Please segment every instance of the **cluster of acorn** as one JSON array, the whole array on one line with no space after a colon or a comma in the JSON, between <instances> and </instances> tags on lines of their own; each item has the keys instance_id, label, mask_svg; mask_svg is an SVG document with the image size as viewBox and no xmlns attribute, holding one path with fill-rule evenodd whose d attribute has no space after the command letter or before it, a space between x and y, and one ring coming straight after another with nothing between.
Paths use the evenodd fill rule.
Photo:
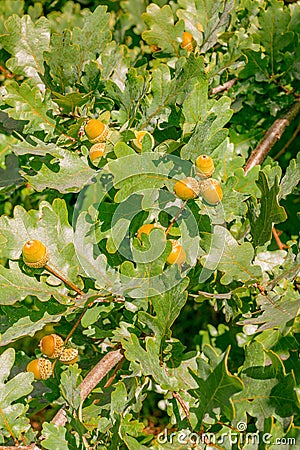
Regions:
<instances>
[{"instance_id":1,"label":"cluster of acorn","mask_svg":"<svg viewBox=\"0 0 300 450\"><path fill-rule=\"evenodd\" d=\"M214 206L218 205L223 197L222 189L219 183L216 179L211 178L214 171L214 162L210 156L204 154L197 157L195 170L196 174L200 179L199 182L196 178L190 177L185 178L176 182L174 188L175 195L184 200L194 199L200 195L207 204Z\"/></svg>"},{"instance_id":2,"label":"cluster of acorn","mask_svg":"<svg viewBox=\"0 0 300 450\"><path fill-rule=\"evenodd\" d=\"M78 350L74 348L66 348L64 345L63 339L59 336L55 334L50 334L42 338L39 344L40 349L43 354L44 355L51 359L58 359L64 364L73 364L78 361ZM48 359L41 357L29 362L27 366L27 371L34 374L35 379L40 380L45 380L51 377L53 373L53 366L52 362Z\"/></svg>"},{"instance_id":3,"label":"cluster of acorn","mask_svg":"<svg viewBox=\"0 0 300 450\"><path fill-rule=\"evenodd\" d=\"M174 186L174 193L183 200L187 200L194 199L200 195L209 205L216 206L221 201L223 196L221 187L218 181L212 178L211 177L214 172L214 162L210 156L204 154L197 157L195 171L200 180L190 177L185 178L176 182ZM186 260L186 252L177 240L170 240L172 247L171 252L167 259L167 263L171 265L175 263L181 266ZM158 224L145 224L141 226L137 232L137 236L140 240L143 232L148 236L153 228L164 228Z\"/></svg>"},{"instance_id":4,"label":"cluster of acorn","mask_svg":"<svg viewBox=\"0 0 300 450\"><path fill-rule=\"evenodd\" d=\"M171 265L175 264L182 265L186 260L186 253L181 245L177 240L173 240L171 239L170 241L172 245L171 251L168 257L166 262ZM153 228L157 228L164 229L162 226L156 223L152 224L148 223L143 225L138 229L137 234L137 238L141 240L141 237L143 233L147 235L149 235Z\"/></svg>"},{"instance_id":5,"label":"cluster of acorn","mask_svg":"<svg viewBox=\"0 0 300 450\"><path fill-rule=\"evenodd\" d=\"M86 124L84 129L87 137L90 142L94 144L90 149L89 153L89 157L91 161L94 165L97 165L100 159L104 156L106 148L106 142L108 138L109 134L109 127L98 119L90 119ZM134 130L135 137L132 141L132 146L136 151L141 152L142 148L142 143L145 135L149 136L153 148L154 144L154 139L152 135L146 131L138 131Z\"/></svg>"}]
</instances>

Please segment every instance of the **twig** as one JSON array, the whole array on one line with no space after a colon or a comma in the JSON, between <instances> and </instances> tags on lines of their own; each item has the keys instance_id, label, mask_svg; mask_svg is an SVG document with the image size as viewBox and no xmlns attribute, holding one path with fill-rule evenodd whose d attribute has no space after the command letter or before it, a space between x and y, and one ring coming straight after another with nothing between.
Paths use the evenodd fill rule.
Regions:
<instances>
[{"instance_id":1,"label":"twig","mask_svg":"<svg viewBox=\"0 0 300 450\"><path fill-rule=\"evenodd\" d=\"M10 426L1 407L0 408L0 414L1 416L5 426L7 430L11 436L14 441L17 447L19 444L19 443L13 432L13 431Z\"/></svg>"},{"instance_id":2,"label":"twig","mask_svg":"<svg viewBox=\"0 0 300 450\"><path fill-rule=\"evenodd\" d=\"M291 137L288 141L283 147L276 155L273 159L276 160L280 157L291 144L297 136L300 131L300 123L298 126Z\"/></svg>"},{"instance_id":3,"label":"twig","mask_svg":"<svg viewBox=\"0 0 300 450\"><path fill-rule=\"evenodd\" d=\"M175 216L170 223L165 233L165 235L166 237L169 233L173 225L176 221L182 212L186 205L188 200L185 200L181 207L180 208Z\"/></svg>"},{"instance_id":4,"label":"twig","mask_svg":"<svg viewBox=\"0 0 300 450\"><path fill-rule=\"evenodd\" d=\"M122 367L125 360L124 356L119 362L115 368L112 374L105 384L104 387L105 388L109 387L113 382L118 372Z\"/></svg>"},{"instance_id":5,"label":"twig","mask_svg":"<svg viewBox=\"0 0 300 450\"><path fill-rule=\"evenodd\" d=\"M218 93L222 92L226 90L228 90L234 85L237 80L237 78L234 78L226 82L222 85L220 85L212 89L211 94L214 95Z\"/></svg>"},{"instance_id":6,"label":"twig","mask_svg":"<svg viewBox=\"0 0 300 450\"><path fill-rule=\"evenodd\" d=\"M172 392L172 396L176 399L181 406L188 421L190 422L190 414L189 410L187 406L178 392Z\"/></svg>"},{"instance_id":7,"label":"twig","mask_svg":"<svg viewBox=\"0 0 300 450\"><path fill-rule=\"evenodd\" d=\"M45 269L58 278L71 288L73 290L79 294L84 296L84 292L81 290L73 283L67 279L61 274L59 273L53 268L47 264L44 267Z\"/></svg>"},{"instance_id":8,"label":"twig","mask_svg":"<svg viewBox=\"0 0 300 450\"><path fill-rule=\"evenodd\" d=\"M39 450L41 449L34 444L32 444L28 446L0 446L0 450Z\"/></svg>"},{"instance_id":9,"label":"twig","mask_svg":"<svg viewBox=\"0 0 300 450\"><path fill-rule=\"evenodd\" d=\"M257 146L253 151L249 158L244 167L244 171L246 175L255 165L261 164L264 159L274 145L281 137L286 128L297 115L300 111L300 101L296 100L285 114L281 116L281 118L276 119L263 138Z\"/></svg>"},{"instance_id":10,"label":"twig","mask_svg":"<svg viewBox=\"0 0 300 450\"><path fill-rule=\"evenodd\" d=\"M279 249L282 250L285 248L289 248L286 244L282 243L280 239L279 234L273 225L272 229L272 233L275 240Z\"/></svg>"},{"instance_id":11,"label":"twig","mask_svg":"<svg viewBox=\"0 0 300 450\"><path fill-rule=\"evenodd\" d=\"M116 365L124 358L122 353L120 349L112 351L105 355L93 368L79 385L80 393L81 398L82 402L87 398L90 393L105 376L109 373L112 368ZM63 406L57 413L52 420L52 424L64 426L66 424L67 420L66 414Z\"/></svg>"}]
</instances>

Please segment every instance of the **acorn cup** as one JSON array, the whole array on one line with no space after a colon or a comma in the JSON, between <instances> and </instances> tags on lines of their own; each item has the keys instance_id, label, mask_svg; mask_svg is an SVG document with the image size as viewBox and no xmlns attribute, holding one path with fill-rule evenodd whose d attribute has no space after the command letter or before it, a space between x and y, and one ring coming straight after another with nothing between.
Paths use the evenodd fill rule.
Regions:
<instances>
[{"instance_id":1,"label":"acorn cup","mask_svg":"<svg viewBox=\"0 0 300 450\"><path fill-rule=\"evenodd\" d=\"M60 361L64 364L70 365L76 363L78 360L78 350L74 348L65 348L62 352L59 358Z\"/></svg>"},{"instance_id":2,"label":"acorn cup","mask_svg":"<svg viewBox=\"0 0 300 450\"><path fill-rule=\"evenodd\" d=\"M53 368L52 363L48 359L42 358L38 358L29 362L26 368L27 372L32 372L34 375L35 379L40 380L45 380L51 377L51 376L53 372Z\"/></svg>"}]
</instances>

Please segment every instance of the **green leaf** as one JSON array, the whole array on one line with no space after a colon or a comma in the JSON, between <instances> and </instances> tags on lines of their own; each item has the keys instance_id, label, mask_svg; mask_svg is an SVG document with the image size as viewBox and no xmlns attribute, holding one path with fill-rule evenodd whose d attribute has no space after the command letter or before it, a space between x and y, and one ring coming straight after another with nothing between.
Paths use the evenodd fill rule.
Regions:
<instances>
[{"instance_id":1,"label":"green leaf","mask_svg":"<svg viewBox=\"0 0 300 450\"><path fill-rule=\"evenodd\" d=\"M107 42L111 39L110 24L110 16L107 12L107 6L100 5L95 9L93 13L90 13L85 16L84 24L82 28L75 27L72 32L74 44L79 46L81 53L80 64L98 57L104 49Z\"/></svg>"},{"instance_id":2,"label":"green leaf","mask_svg":"<svg viewBox=\"0 0 300 450\"><path fill-rule=\"evenodd\" d=\"M202 116L198 122L197 122L192 134L187 144L182 147L181 152L182 158L189 159L194 163L201 152L209 155L223 143L228 134L228 130L222 127L229 121L232 114L232 110L230 110L230 98L223 96L218 101L212 100L207 103L208 111L205 111L203 107L198 107L198 110L202 110ZM198 101L201 101L200 96ZM190 102L189 98L187 101Z\"/></svg>"},{"instance_id":3,"label":"green leaf","mask_svg":"<svg viewBox=\"0 0 300 450\"><path fill-rule=\"evenodd\" d=\"M0 37L0 41L4 49L13 56L6 63L7 67L14 73L28 77L36 83L40 83L39 74L44 74L43 56L43 52L48 50L50 38L50 24L46 18L42 17L33 23L30 16L26 15L21 18L14 14L5 21L6 33Z\"/></svg>"},{"instance_id":4,"label":"green leaf","mask_svg":"<svg viewBox=\"0 0 300 450\"><path fill-rule=\"evenodd\" d=\"M250 242L246 242L242 244L238 244L229 231L222 226L216 225L212 237L211 245L208 257L203 257L204 262L204 267L211 270L217 269L223 273L221 280L221 283L226 285L230 283L234 280L245 282L249 280L255 281L261 277L261 270L259 266L255 266L252 262L254 255L254 249Z\"/></svg>"},{"instance_id":5,"label":"green leaf","mask_svg":"<svg viewBox=\"0 0 300 450\"><path fill-rule=\"evenodd\" d=\"M23 179L20 175L19 172L20 168L19 167L19 163L18 158L14 155L10 154L6 156L5 162L6 166L6 170L0 168L0 187L15 185L18 185L23 183Z\"/></svg>"},{"instance_id":6,"label":"green leaf","mask_svg":"<svg viewBox=\"0 0 300 450\"><path fill-rule=\"evenodd\" d=\"M171 327L176 319L179 315L187 300L187 294L185 290L188 284L188 280L185 280L170 290L161 295L152 297L151 300L155 314L154 316L142 311L138 313L139 321L145 324L155 332L155 334L161 338L168 339L171 337Z\"/></svg>"},{"instance_id":7,"label":"green leaf","mask_svg":"<svg viewBox=\"0 0 300 450\"><path fill-rule=\"evenodd\" d=\"M16 155L31 154L41 157L52 156L50 160L43 159L45 162L35 176L28 175L25 171L20 171L26 180L38 191L42 191L47 188L56 189L62 193L77 192L83 189L90 181L95 172L88 164L87 158L79 155L69 150L66 150L51 143L46 143L36 138L31 139L37 144L34 146L26 142L17 143L11 147Z\"/></svg>"},{"instance_id":8,"label":"green leaf","mask_svg":"<svg viewBox=\"0 0 300 450\"><path fill-rule=\"evenodd\" d=\"M253 244L254 246L266 244L271 238L272 228L273 224L279 223L285 221L287 217L286 213L283 207L278 204L278 195L279 191L278 180L276 177L272 187L270 189L268 180L264 172L260 171L257 183L262 195L261 198L260 211L259 215L254 223L251 223L251 231L253 238Z\"/></svg>"},{"instance_id":9,"label":"green leaf","mask_svg":"<svg viewBox=\"0 0 300 450\"><path fill-rule=\"evenodd\" d=\"M69 450L68 442L66 439L66 433L67 431L65 427L61 426L57 426L51 423L44 422L43 425L42 434L45 438L41 442L42 446L47 449L52 450L55 448L57 450Z\"/></svg>"},{"instance_id":10,"label":"green leaf","mask_svg":"<svg viewBox=\"0 0 300 450\"><path fill-rule=\"evenodd\" d=\"M57 109L56 105L49 99L47 95L42 95L40 89L36 86L31 86L29 81L25 81L20 86L17 82L13 81L6 85L3 97L3 101L10 107L5 110L11 118L18 120L23 120L27 122L24 127L24 133L33 133L37 131L42 131L46 133L50 136L53 136L55 129L55 120L50 117L49 111L56 111Z\"/></svg>"},{"instance_id":11,"label":"green leaf","mask_svg":"<svg viewBox=\"0 0 300 450\"><path fill-rule=\"evenodd\" d=\"M299 313L300 303L300 298L299 293L295 292L291 287L283 294L279 300L277 295L272 292L268 292L268 298L262 295L259 295L256 300L261 309L262 313L256 317L245 319L239 323L241 324L246 325L258 325L260 326L255 328L255 332L259 332L270 329L277 328L283 333L287 333L290 328L291 328Z\"/></svg>"},{"instance_id":12,"label":"green leaf","mask_svg":"<svg viewBox=\"0 0 300 450\"><path fill-rule=\"evenodd\" d=\"M174 18L172 10L170 6L166 5L161 8L152 2L147 8L147 12L143 14L143 20L150 30L142 32L143 39L150 45L154 45L163 51L166 55L170 56L174 55L179 56L179 45L184 28L184 24L181 20L174 24Z\"/></svg>"},{"instance_id":13,"label":"green leaf","mask_svg":"<svg viewBox=\"0 0 300 450\"><path fill-rule=\"evenodd\" d=\"M229 15L234 5L233 0L178 0L179 7L177 14L180 19L184 20L186 29L191 32L200 47L202 53L207 52L210 48L214 46L218 39L218 35L224 31L229 21Z\"/></svg>"},{"instance_id":14,"label":"green leaf","mask_svg":"<svg viewBox=\"0 0 300 450\"><path fill-rule=\"evenodd\" d=\"M56 314L52 315L45 312L43 316L38 320L35 316L32 322L31 317L27 316L22 318L18 320L7 329L1 336L0 342L0 346L5 346L12 342L13 342L22 337L29 336L33 336L38 331L44 328L46 324L51 323L59 322L64 314ZM47 286L44 284L39 286L40 290L44 289L45 290ZM19 297L15 296L13 300L21 300L20 293L18 292ZM31 286L27 289L33 294L34 290ZM5 304L12 304L7 302L9 299L5 299L7 303ZM0 303L3 304L1 300L0 298ZM44 295L45 291L41 294ZM13 276L16 276L15 272ZM25 289L24 285L23 287L24 291ZM1 283L0 285L2 290ZM6 293L6 290L3 291Z\"/></svg>"},{"instance_id":15,"label":"green leaf","mask_svg":"<svg viewBox=\"0 0 300 450\"><path fill-rule=\"evenodd\" d=\"M193 91L195 85L199 83L202 85L206 79L203 57L192 54L187 59L183 58L178 61L175 68L175 73L172 79L170 70L166 65L161 64L152 71L151 92L147 97L143 109L143 114L139 128L145 128L149 123L166 121L170 113L170 106L176 104L181 104Z\"/></svg>"},{"instance_id":16,"label":"green leaf","mask_svg":"<svg viewBox=\"0 0 300 450\"><path fill-rule=\"evenodd\" d=\"M300 153L298 153L297 158L290 161L289 165L286 170L286 172L280 183L280 189L279 196L278 194L279 199L286 198L293 190L298 184L300 180Z\"/></svg>"},{"instance_id":17,"label":"green leaf","mask_svg":"<svg viewBox=\"0 0 300 450\"><path fill-rule=\"evenodd\" d=\"M254 342L246 347L246 358L240 375L245 387L235 398L234 402L237 409L237 417L239 421L243 417L243 422L247 423L246 417L246 413L253 417L257 417L256 426L258 430L263 430L264 424L264 419L272 416L277 413L282 417L289 417L299 411L299 403L295 391L295 380L292 374L286 375L283 363L280 358L276 353L266 350L259 342Z\"/></svg>"},{"instance_id":18,"label":"green leaf","mask_svg":"<svg viewBox=\"0 0 300 450\"><path fill-rule=\"evenodd\" d=\"M122 9L126 12L125 21L126 19L126 27L130 28L134 26L133 31L137 34L141 34L145 29L145 25L142 19L142 15L146 10L145 0L127 0L125 1L121 1L121 5Z\"/></svg>"},{"instance_id":19,"label":"green leaf","mask_svg":"<svg viewBox=\"0 0 300 450\"><path fill-rule=\"evenodd\" d=\"M228 358L230 349L229 347L225 354L223 355L218 364L211 372L206 379L202 379L196 374L192 372L191 373L198 385L197 389L190 390L191 395L198 400L198 404L197 409L193 408L192 409L198 420L197 428L200 430L205 414L209 414L213 419L217 411L221 412L224 415L231 421L235 415L234 403L232 397L242 390L243 386L241 379L231 374L228 369Z\"/></svg>"},{"instance_id":20,"label":"green leaf","mask_svg":"<svg viewBox=\"0 0 300 450\"><path fill-rule=\"evenodd\" d=\"M16 376L12 377L10 373L15 361L15 349L9 348L0 355L0 403L1 407L0 422L0 429L3 436L10 438L11 436L8 427L15 436L18 436L30 429L30 422L26 415L28 407L21 403L16 403L16 401L30 394L33 389L32 385L33 377L32 373L18 373ZM9 381L6 379L10 376Z\"/></svg>"},{"instance_id":21,"label":"green leaf","mask_svg":"<svg viewBox=\"0 0 300 450\"><path fill-rule=\"evenodd\" d=\"M60 86L62 92L64 93L67 86L72 86L79 79L80 75L78 64L81 55L79 46L71 43L71 30L65 30L62 35L51 35L51 39L49 51L45 52L45 60L50 69L50 74L54 82Z\"/></svg>"},{"instance_id":22,"label":"green leaf","mask_svg":"<svg viewBox=\"0 0 300 450\"><path fill-rule=\"evenodd\" d=\"M69 406L73 409L77 410L79 407L81 402L80 391L79 386L78 388L79 381L78 379L81 371L82 370L78 368L77 364L72 364L68 368L62 372L60 382L60 386L62 395L67 402Z\"/></svg>"},{"instance_id":23,"label":"green leaf","mask_svg":"<svg viewBox=\"0 0 300 450\"><path fill-rule=\"evenodd\" d=\"M145 93L145 81L143 76L139 75L137 70L134 68L129 68L126 79L124 89L122 85L120 86L111 80L107 81L106 90L109 96L114 99L120 108L124 115L120 116L120 120L121 124L130 119L134 118L138 109L141 100Z\"/></svg>"}]
</instances>

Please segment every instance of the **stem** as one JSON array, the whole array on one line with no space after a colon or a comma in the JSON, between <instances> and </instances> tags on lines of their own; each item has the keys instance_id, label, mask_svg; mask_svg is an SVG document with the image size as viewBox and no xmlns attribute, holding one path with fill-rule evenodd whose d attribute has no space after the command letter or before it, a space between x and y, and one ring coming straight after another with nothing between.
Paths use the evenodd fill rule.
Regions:
<instances>
[{"instance_id":1,"label":"stem","mask_svg":"<svg viewBox=\"0 0 300 450\"><path fill-rule=\"evenodd\" d=\"M60 274L53 268L47 264L44 267L45 269L65 283L69 287L80 295L84 295L84 292L81 290L73 283Z\"/></svg>"},{"instance_id":2,"label":"stem","mask_svg":"<svg viewBox=\"0 0 300 450\"><path fill-rule=\"evenodd\" d=\"M273 159L276 160L280 157L291 144L297 136L300 131L300 123L298 126L291 137L288 141L283 147L277 154Z\"/></svg>"},{"instance_id":3,"label":"stem","mask_svg":"<svg viewBox=\"0 0 300 450\"><path fill-rule=\"evenodd\" d=\"M282 243L280 239L279 234L273 225L272 229L272 233L276 242L277 245L280 250L283 250L285 248L289 248L286 244Z\"/></svg>"},{"instance_id":4,"label":"stem","mask_svg":"<svg viewBox=\"0 0 300 450\"><path fill-rule=\"evenodd\" d=\"M176 221L185 207L187 203L188 200L185 200L181 207L175 216L172 220L167 229L165 233L166 237L168 235L173 225Z\"/></svg>"},{"instance_id":5,"label":"stem","mask_svg":"<svg viewBox=\"0 0 300 450\"><path fill-rule=\"evenodd\" d=\"M172 392L172 396L176 399L181 406L188 421L190 422L190 415L189 410L187 406L178 392Z\"/></svg>"},{"instance_id":6,"label":"stem","mask_svg":"<svg viewBox=\"0 0 300 450\"><path fill-rule=\"evenodd\" d=\"M286 128L297 115L300 111L300 101L296 100L285 114L283 114L280 118L276 119L263 138L254 150L250 156L244 168L245 175L256 165L261 164L264 159L274 145L281 137Z\"/></svg>"}]
</instances>

